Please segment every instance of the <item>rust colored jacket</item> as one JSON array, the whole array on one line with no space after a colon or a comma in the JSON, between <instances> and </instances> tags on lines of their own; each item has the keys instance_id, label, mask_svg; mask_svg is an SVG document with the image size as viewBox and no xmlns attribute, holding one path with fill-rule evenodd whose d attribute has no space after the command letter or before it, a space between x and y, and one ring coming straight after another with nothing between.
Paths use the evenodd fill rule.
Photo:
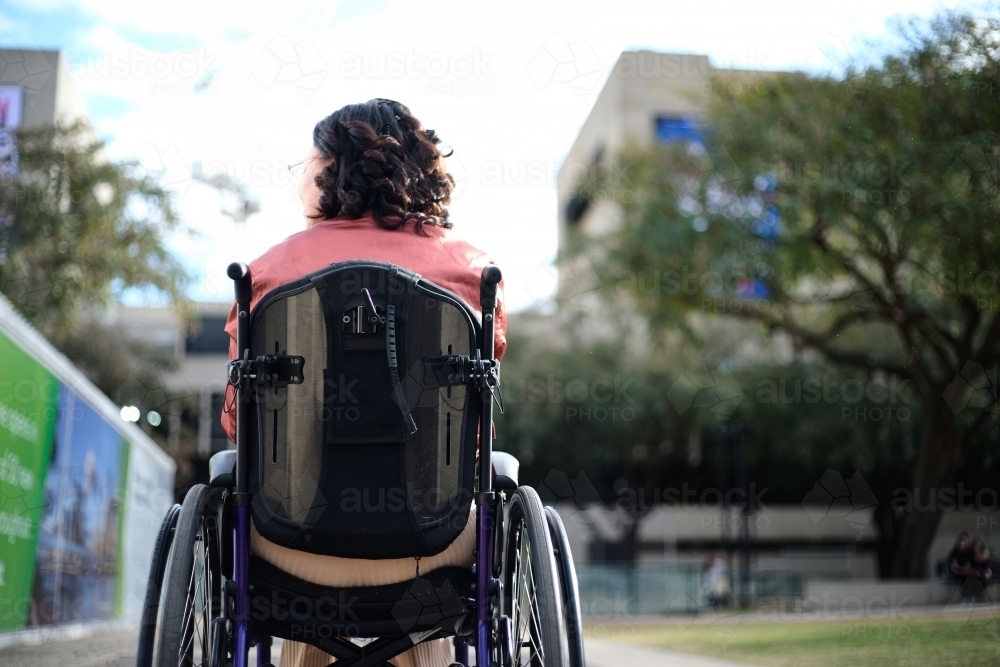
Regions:
<instances>
[{"instance_id":1,"label":"rust colored jacket","mask_svg":"<svg viewBox=\"0 0 1000 667\"><path fill-rule=\"evenodd\" d=\"M479 312L479 297L481 270L493 261L490 257L459 238L451 230L429 225L422 227L426 235L416 234L412 220L399 230L388 230L377 225L371 217L353 220L336 219L323 221L278 243L250 264L252 283L251 309L260 298L273 289L333 263L353 259L381 261L395 264L414 272L462 297L474 311ZM500 360L506 349L506 319L503 307L503 283L500 284L495 323L495 355ZM225 329L230 337L230 358L236 358L236 307L234 302ZM235 409L222 413L222 425L231 440L235 440ZM230 405L232 387L228 387L225 404Z\"/></svg>"}]
</instances>

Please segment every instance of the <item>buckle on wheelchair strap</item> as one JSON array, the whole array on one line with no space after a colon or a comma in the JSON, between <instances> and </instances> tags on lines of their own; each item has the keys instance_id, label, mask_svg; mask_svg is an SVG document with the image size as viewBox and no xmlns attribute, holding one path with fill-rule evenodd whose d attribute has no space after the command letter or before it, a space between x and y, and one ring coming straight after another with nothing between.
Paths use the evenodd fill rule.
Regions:
<instances>
[{"instance_id":1,"label":"buckle on wheelchair strap","mask_svg":"<svg viewBox=\"0 0 1000 667\"><path fill-rule=\"evenodd\" d=\"M425 369L425 382L429 384L436 384L440 386L457 386L471 384L480 389L495 386L499 381L499 362L495 360L483 360L479 358L474 359L466 355L446 355L424 357Z\"/></svg>"},{"instance_id":2,"label":"buckle on wheelchair strap","mask_svg":"<svg viewBox=\"0 0 1000 667\"><path fill-rule=\"evenodd\" d=\"M472 385L479 390L489 390L502 414L503 404L499 376L499 361L495 359L483 360L480 355L480 351L476 349L476 359L466 355L429 356L424 358L425 370L424 382L429 385L448 386Z\"/></svg>"},{"instance_id":3,"label":"buckle on wheelchair strap","mask_svg":"<svg viewBox=\"0 0 1000 667\"><path fill-rule=\"evenodd\" d=\"M304 380L304 357L300 356L280 354L261 355L253 360L249 359L248 350L242 360L230 360L227 364L228 378L229 384L239 387L250 381L254 381L263 386L283 388L290 384L302 384Z\"/></svg>"}]
</instances>

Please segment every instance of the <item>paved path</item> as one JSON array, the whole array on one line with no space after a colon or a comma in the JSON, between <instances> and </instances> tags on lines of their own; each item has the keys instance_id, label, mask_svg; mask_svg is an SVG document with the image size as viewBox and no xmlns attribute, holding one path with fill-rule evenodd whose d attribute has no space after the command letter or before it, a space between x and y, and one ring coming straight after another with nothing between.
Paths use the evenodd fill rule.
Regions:
<instances>
[{"instance_id":1,"label":"paved path","mask_svg":"<svg viewBox=\"0 0 1000 667\"><path fill-rule=\"evenodd\" d=\"M132 667L135 663L136 630L115 629L76 639L63 638L59 639L48 638L37 643L16 645L0 648L0 664L4 667ZM750 667L738 663L671 651L663 651L605 641L587 639L587 667ZM281 650L280 643L273 652L274 663L278 663Z\"/></svg>"},{"instance_id":2,"label":"paved path","mask_svg":"<svg viewBox=\"0 0 1000 667\"><path fill-rule=\"evenodd\" d=\"M79 639L63 640L49 639L40 644L19 645L0 649L0 664L4 667L131 667L135 665L137 630L118 630L110 632L105 632Z\"/></svg>"},{"instance_id":3,"label":"paved path","mask_svg":"<svg viewBox=\"0 0 1000 667\"><path fill-rule=\"evenodd\" d=\"M135 659L136 631L116 629L77 639L49 639L40 643L11 646L0 648L0 664L4 667L133 667ZM597 640L587 640L586 646L588 667L751 667L737 663L670 651L663 651ZM273 653L274 662L278 663L280 652L280 644Z\"/></svg>"},{"instance_id":4,"label":"paved path","mask_svg":"<svg viewBox=\"0 0 1000 667\"><path fill-rule=\"evenodd\" d=\"M75 637L55 636L31 639L29 643L0 647L0 666L5 667L133 667L135 663L138 630L114 628ZM272 650L272 660L277 665L280 659L281 643L279 638ZM255 652L251 651L251 664L255 665Z\"/></svg>"},{"instance_id":5,"label":"paved path","mask_svg":"<svg viewBox=\"0 0 1000 667\"><path fill-rule=\"evenodd\" d=\"M750 665L678 652L646 648L598 640L587 640L585 648L587 657L587 667L750 667Z\"/></svg>"},{"instance_id":6,"label":"paved path","mask_svg":"<svg viewBox=\"0 0 1000 667\"><path fill-rule=\"evenodd\" d=\"M134 665L137 630L125 628L122 624L111 623L95 631L62 627L47 629L45 633L28 638L28 643L9 644L12 636L0 637L0 667L130 667ZM588 667L753 667L747 664L677 652L587 638L586 643ZM800 620L804 622L816 619L807 614L783 614L778 618L769 618L766 613L748 614L733 613L714 617L708 615L678 618L690 624L758 622ZM945 607L909 608L906 614L918 616L928 614L959 615L990 611L996 614L1000 613L1000 606L959 606ZM662 624L664 617L632 618L635 624ZM274 663L279 663L280 643L278 639L272 653Z\"/></svg>"}]
</instances>

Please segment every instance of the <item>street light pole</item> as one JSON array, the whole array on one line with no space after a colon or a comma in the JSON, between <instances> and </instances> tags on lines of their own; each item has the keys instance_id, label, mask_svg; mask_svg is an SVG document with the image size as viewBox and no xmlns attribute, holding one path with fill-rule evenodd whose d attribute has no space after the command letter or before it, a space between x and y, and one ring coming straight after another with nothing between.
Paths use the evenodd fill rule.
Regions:
<instances>
[{"instance_id":1,"label":"street light pole","mask_svg":"<svg viewBox=\"0 0 1000 667\"><path fill-rule=\"evenodd\" d=\"M738 486L744 494L742 507L740 509L741 516L740 529L740 553L741 557L740 574L740 603L742 608L747 608L751 602L750 559L750 547L749 532L752 496L748 478L747 454L748 440L748 429L744 421L740 419L732 426L732 433L736 440Z\"/></svg>"}]
</instances>

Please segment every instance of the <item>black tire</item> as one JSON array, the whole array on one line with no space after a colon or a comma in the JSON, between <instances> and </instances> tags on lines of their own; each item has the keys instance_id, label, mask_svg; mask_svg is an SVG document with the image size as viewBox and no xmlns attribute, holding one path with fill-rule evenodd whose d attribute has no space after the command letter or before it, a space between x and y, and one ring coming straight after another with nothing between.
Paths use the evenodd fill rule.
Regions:
<instances>
[{"instance_id":1,"label":"black tire","mask_svg":"<svg viewBox=\"0 0 1000 667\"><path fill-rule=\"evenodd\" d=\"M154 644L161 593L165 571L181 506L175 503L167 512L161 524L152 555L140 625L136 663L136 667L152 667Z\"/></svg>"},{"instance_id":2,"label":"black tire","mask_svg":"<svg viewBox=\"0 0 1000 667\"><path fill-rule=\"evenodd\" d=\"M529 487L520 487L513 494L509 504L505 542L501 614L511 620L499 625L506 628L501 634L510 633L510 637L498 637L498 644L506 643L512 650L501 650L499 656L502 667L570 667L568 640L563 612L562 595L556 559L544 511L537 493Z\"/></svg>"},{"instance_id":3,"label":"black tire","mask_svg":"<svg viewBox=\"0 0 1000 667\"><path fill-rule=\"evenodd\" d=\"M153 667L208 667L212 662L210 657L219 625L213 621L223 618L217 523L221 491L204 485L196 485L189 490L181 507L166 573L165 590L160 610L160 618Z\"/></svg>"},{"instance_id":4,"label":"black tire","mask_svg":"<svg viewBox=\"0 0 1000 667\"><path fill-rule=\"evenodd\" d=\"M559 570L563 609L569 648L570 667L586 667L581 608L577 575L564 525L557 511L552 507L544 507L545 512Z\"/></svg>"}]
</instances>

